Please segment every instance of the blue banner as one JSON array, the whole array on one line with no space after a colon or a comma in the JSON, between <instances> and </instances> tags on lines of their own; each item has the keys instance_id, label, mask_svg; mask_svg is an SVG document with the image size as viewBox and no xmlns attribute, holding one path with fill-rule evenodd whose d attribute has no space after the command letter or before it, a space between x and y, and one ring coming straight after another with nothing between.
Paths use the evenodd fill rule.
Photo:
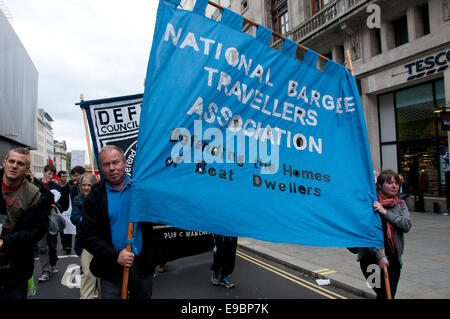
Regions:
<instances>
[{"instance_id":1,"label":"blue banner","mask_svg":"<svg viewBox=\"0 0 450 319\"><path fill-rule=\"evenodd\" d=\"M270 48L271 31L259 25L254 36L242 32L243 17L227 9L222 12L220 22L204 17L207 0L197 0L193 12L177 8L178 1L160 1L146 79L134 167L130 215L131 221L149 221L187 229L241 237L250 237L268 241L317 246L354 247L383 247L383 236L379 214L373 212L372 204L376 197L369 146L362 108L355 80L346 68L330 60L325 63L323 70L316 69L318 54L308 49L302 61L296 58L297 44L289 39L283 41L281 51Z\"/></svg>"}]
</instances>

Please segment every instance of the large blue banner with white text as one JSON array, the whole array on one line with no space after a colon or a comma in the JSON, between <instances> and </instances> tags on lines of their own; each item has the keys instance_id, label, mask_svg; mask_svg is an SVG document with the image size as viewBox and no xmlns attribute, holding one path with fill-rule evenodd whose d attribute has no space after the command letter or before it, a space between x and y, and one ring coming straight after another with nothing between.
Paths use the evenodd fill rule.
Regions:
<instances>
[{"instance_id":1,"label":"large blue banner with white text","mask_svg":"<svg viewBox=\"0 0 450 319\"><path fill-rule=\"evenodd\" d=\"M242 32L243 17L227 9L222 12L218 22L204 16L207 1L197 0L193 12L177 8L179 0L160 1L147 72L134 167L130 215L131 221L149 221L181 228L241 237L250 237L268 241L317 246L356 247L384 247L380 216L373 212L372 204L376 197L371 160L362 108L355 80L346 68L330 60L326 61L322 70L317 68L318 54L308 49L301 60L296 57L298 44L288 39L283 41L281 51L268 47L273 33L263 26L255 27L254 36Z\"/></svg>"}]
</instances>

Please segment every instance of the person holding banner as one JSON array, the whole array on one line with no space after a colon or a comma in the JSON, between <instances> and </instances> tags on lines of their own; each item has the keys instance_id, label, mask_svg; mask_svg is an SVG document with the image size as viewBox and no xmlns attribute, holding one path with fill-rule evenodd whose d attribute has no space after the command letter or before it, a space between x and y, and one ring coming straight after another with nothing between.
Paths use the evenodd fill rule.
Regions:
<instances>
[{"instance_id":1,"label":"person holding banner","mask_svg":"<svg viewBox=\"0 0 450 319\"><path fill-rule=\"evenodd\" d=\"M358 248L358 260L360 263L360 267L366 279L373 278L373 272L380 274L373 265L378 265L381 270L381 276L375 279L375 284L371 285L376 294L378 299L387 299L386 288L384 280L382 280L384 271L388 271L391 295L394 299L400 276L402 266L402 262L401 258L404 250L404 238L403 234L408 232L411 227L411 223L409 211L404 200L400 199L399 191L400 181L399 175L391 170L385 170L379 174L376 185L378 200L374 202L373 207L381 216L384 236L385 250L386 255L380 248Z\"/></svg>"},{"instance_id":2,"label":"person holding banner","mask_svg":"<svg viewBox=\"0 0 450 319\"><path fill-rule=\"evenodd\" d=\"M132 252L126 251L126 246L131 243L127 240L129 218L128 210L129 204L131 183L130 178L125 172L126 164L123 150L113 145L107 145L100 150L99 157L100 168L104 176L103 180L92 187L91 191L85 199L83 217L79 225L79 237L81 246L94 255L90 264L90 269L94 276L99 277L101 282L101 293L103 299L120 299L122 290L122 277L124 273L124 267L130 268L129 275L129 299L150 299L152 294L153 276L155 266L151 260L148 246L150 242L147 238L150 233L141 229L141 224L136 222L133 237Z\"/></svg>"},{"instance_id":3,"label":"person holding banner","mask_svg":"<svg viewBox=\"0 0 450 319\"><path fill-rule=\"evenodd\" d=\"M214 285L222 285L228 288L235 287L231 280L229 276L234 270L236 253L237 243L237 237L213 234L214 243L213 254L213 263L211 267L212 272L211 279L211 283Z\"/></svg>"}]
</instances>

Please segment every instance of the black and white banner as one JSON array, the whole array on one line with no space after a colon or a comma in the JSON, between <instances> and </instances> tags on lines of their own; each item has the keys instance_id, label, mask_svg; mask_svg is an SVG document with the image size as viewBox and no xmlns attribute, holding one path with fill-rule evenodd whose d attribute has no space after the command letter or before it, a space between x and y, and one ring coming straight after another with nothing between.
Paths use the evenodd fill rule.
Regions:
<instances>
[{"instance_id":1,"label":"black and white banner","mask_svg":"<svg viewBox=\"0 0 450 319\"><path fill-rule=\"evenodd\" d=\"M126 173L132 176L132 172L134 160L136 153L136 144L139 128L139 123L143 97L143 93L134 95L120 97L80 102L80 107L86 110L90 133L92 138L95 157L98 164L98 154L102 147L109 145L116 145L124 150L127 165L126 169Z\"/></svg>"}]
</instances>

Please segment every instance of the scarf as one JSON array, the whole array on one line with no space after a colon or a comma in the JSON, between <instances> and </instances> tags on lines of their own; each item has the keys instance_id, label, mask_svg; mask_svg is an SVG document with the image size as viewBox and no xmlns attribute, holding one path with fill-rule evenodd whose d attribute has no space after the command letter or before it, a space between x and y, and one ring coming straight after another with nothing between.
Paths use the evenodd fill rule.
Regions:
<instances>
[{"instance_id":1,"label":"scarf","mask_svg":"<svg viewBox=\"0 0 450 319\"><path fill-rule=\"evenodd\" d=\"M385 209L391 208L401 203L401 200L397 194L395 197L387 197L381 192L380 192L376 195L378 195L378 201ZM395 253L396 249L394 233L394 228L388 221L384 219L386 223L386 232L388 246L393 255Z\"/></svg>"}]
</instances>

